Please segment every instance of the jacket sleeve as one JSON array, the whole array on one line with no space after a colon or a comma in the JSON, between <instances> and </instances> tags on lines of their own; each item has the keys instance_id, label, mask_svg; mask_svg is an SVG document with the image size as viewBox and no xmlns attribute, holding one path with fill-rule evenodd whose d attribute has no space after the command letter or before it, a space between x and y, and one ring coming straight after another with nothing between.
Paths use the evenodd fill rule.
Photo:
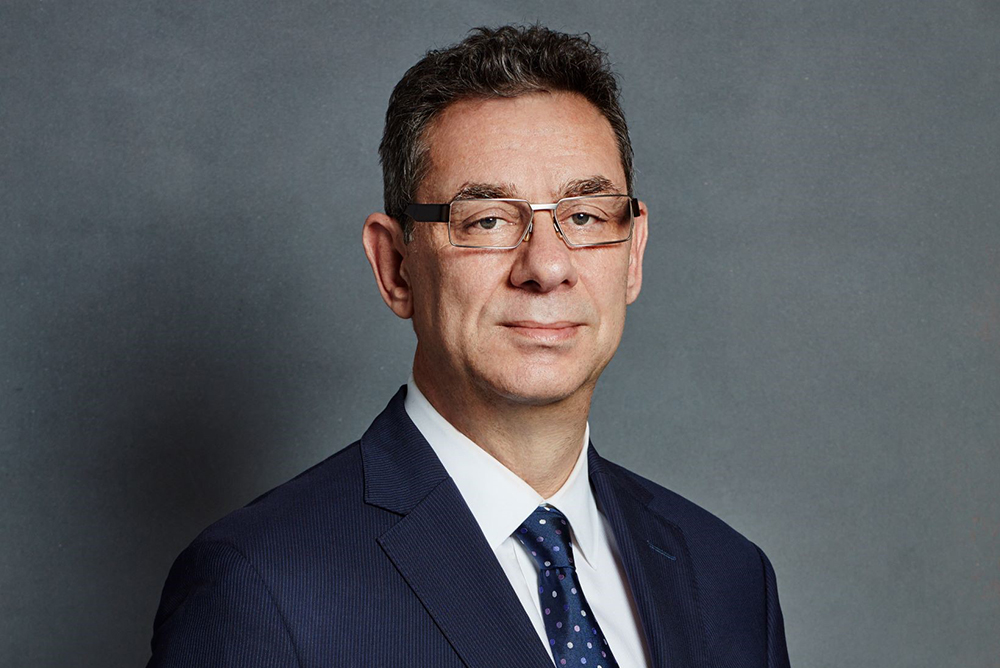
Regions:
<instances>
[{"instance_id":1,"label":"jacket sleeve","mask_svg":"<svg viewBox=\"0 0 1000 668\"><path fill-rule=\"evenodd\" d=\"M239 667L298 668L300 663L285 620L266 584L251 563L233 546L227 543L197 540L177 558L168 576L155 619L151 658L146 668L208 668Z\"/></svg>"},{"instance_id":2,"label":"jacket sleeve","mask_svg":"<svg viewBox=\"0 0 1000 668\"><path fill-rule=\"evenodd\" d=\"M765 595L765 608L767 632L767 668L789 668L790 664L787 649L782 614L778 598L776 579L772 565L762 550L758 546L757 550L761 559L764 573Z\"/></svg>"}]
</instances>

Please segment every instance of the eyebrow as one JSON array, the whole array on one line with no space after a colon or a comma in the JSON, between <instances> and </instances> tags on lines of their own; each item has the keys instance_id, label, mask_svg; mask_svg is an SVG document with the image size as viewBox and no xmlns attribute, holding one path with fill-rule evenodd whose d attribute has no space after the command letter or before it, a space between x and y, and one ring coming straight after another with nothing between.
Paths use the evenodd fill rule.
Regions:
<instances>
[{"instance_id":1,"label":"eyebrow","mask_svg":"<svg viewBox=\"0 0 1000 668\"><path fill-rule=\"evenodd\" d=\"M516 199L516 188L510 183L495 184L489 183L473 183L467 182L461 186L453 198L454 199Z\"/></svg>"},{"instance_id":2,"label":"eyebrow","mask_svg":"<svg viewBox=\"0 0 1000 668\"><path fill-rule=\"evenodd\" d=\"M618 190L612 181L602 176L597 175L586 178L574 180L567 183L562 190L562 196L566 197L605 194L618 194Z\"/></svg>"},{"instance_id":3,"label":"eyebrow","mask_svg":"<svg viewBox=\"0 0 1000 668\"><path fill-rule=\"evenodd\" d=\"M457 191L452 199L519 199L516 187L510 183L494 183L466 182ZM601 194L618 194L618 189L612 181L599 175L568 181L562 188L560 198Z\"/></svg>"}]
</instances>

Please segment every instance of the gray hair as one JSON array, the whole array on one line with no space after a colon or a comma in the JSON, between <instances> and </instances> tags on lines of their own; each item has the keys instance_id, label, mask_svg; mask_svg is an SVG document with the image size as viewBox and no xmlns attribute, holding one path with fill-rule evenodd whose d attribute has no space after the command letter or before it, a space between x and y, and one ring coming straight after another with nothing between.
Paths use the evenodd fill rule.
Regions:
<instances>
[{"instance_id":1,"label":"gray hair","mask_svg":"<svg viewBox=\"0 0 1000 668\"><path fill-rule=\"evenodd\" d=\"M609 122L616 138L626 179L627 194L633 194L633 152L619 98L619 87L606 53L591 43L589 35L570 35L535 26L504 26L494 29L482 27L474 29L463 41L446 49L430 51L405 73L392 92L386 114L385 127L379 151L383 173L385 213L401 223L406 241L411 238L413 222L404 212L429 168L425 135L431 121L451 103L470 98L514 97L531 91L556 90L580 94L595 106Z\"/></svg>"}]
</instances>

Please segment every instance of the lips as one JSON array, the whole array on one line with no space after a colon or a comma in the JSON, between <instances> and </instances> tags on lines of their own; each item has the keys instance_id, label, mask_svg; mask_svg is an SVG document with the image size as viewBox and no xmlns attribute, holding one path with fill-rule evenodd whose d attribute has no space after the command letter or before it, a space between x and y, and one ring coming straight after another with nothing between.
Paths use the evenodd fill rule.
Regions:
<instances>
[{"instance_id":1,"label":"lips","mask_svg":"<svg viewBox=\"0 0 1000 668\"><path fill-rule=\"evenodd\" d=\"M523 321L504 322L504 326L514 333L540 342L553 343L567 340L573 337L583 325L579 323L564 321L547 322Z\"/></svg>"}]
</instances>

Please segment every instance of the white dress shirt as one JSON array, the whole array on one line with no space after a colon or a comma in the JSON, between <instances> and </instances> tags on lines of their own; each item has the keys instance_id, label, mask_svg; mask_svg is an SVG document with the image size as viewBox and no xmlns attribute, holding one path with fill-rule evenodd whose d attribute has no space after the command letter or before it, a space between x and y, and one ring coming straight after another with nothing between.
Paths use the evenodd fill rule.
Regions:
<instances>
[{"instance_id":1,"label":"white dress shirt","mask_svg":"<svg viewBox=\"0 0 1000 668\"><path fill-rule=\"evenodd\" d=\"M568 479L556 493L546 499L515 474L457 430L439 414L417 387L412 377L408 380L405 411L428 442L457 486L499 562L546 650L552 655L537 592L538 573L534 560L512 535L524 520L543 502L559 508L569 521L577 575L589 605L621 668L648 668L649 664L641 632L639 619L624 572L613 533L598 508L589 482L587 448L589 441L589 422L586 429L579 457Z\"/></svg>"}]
</instances>

